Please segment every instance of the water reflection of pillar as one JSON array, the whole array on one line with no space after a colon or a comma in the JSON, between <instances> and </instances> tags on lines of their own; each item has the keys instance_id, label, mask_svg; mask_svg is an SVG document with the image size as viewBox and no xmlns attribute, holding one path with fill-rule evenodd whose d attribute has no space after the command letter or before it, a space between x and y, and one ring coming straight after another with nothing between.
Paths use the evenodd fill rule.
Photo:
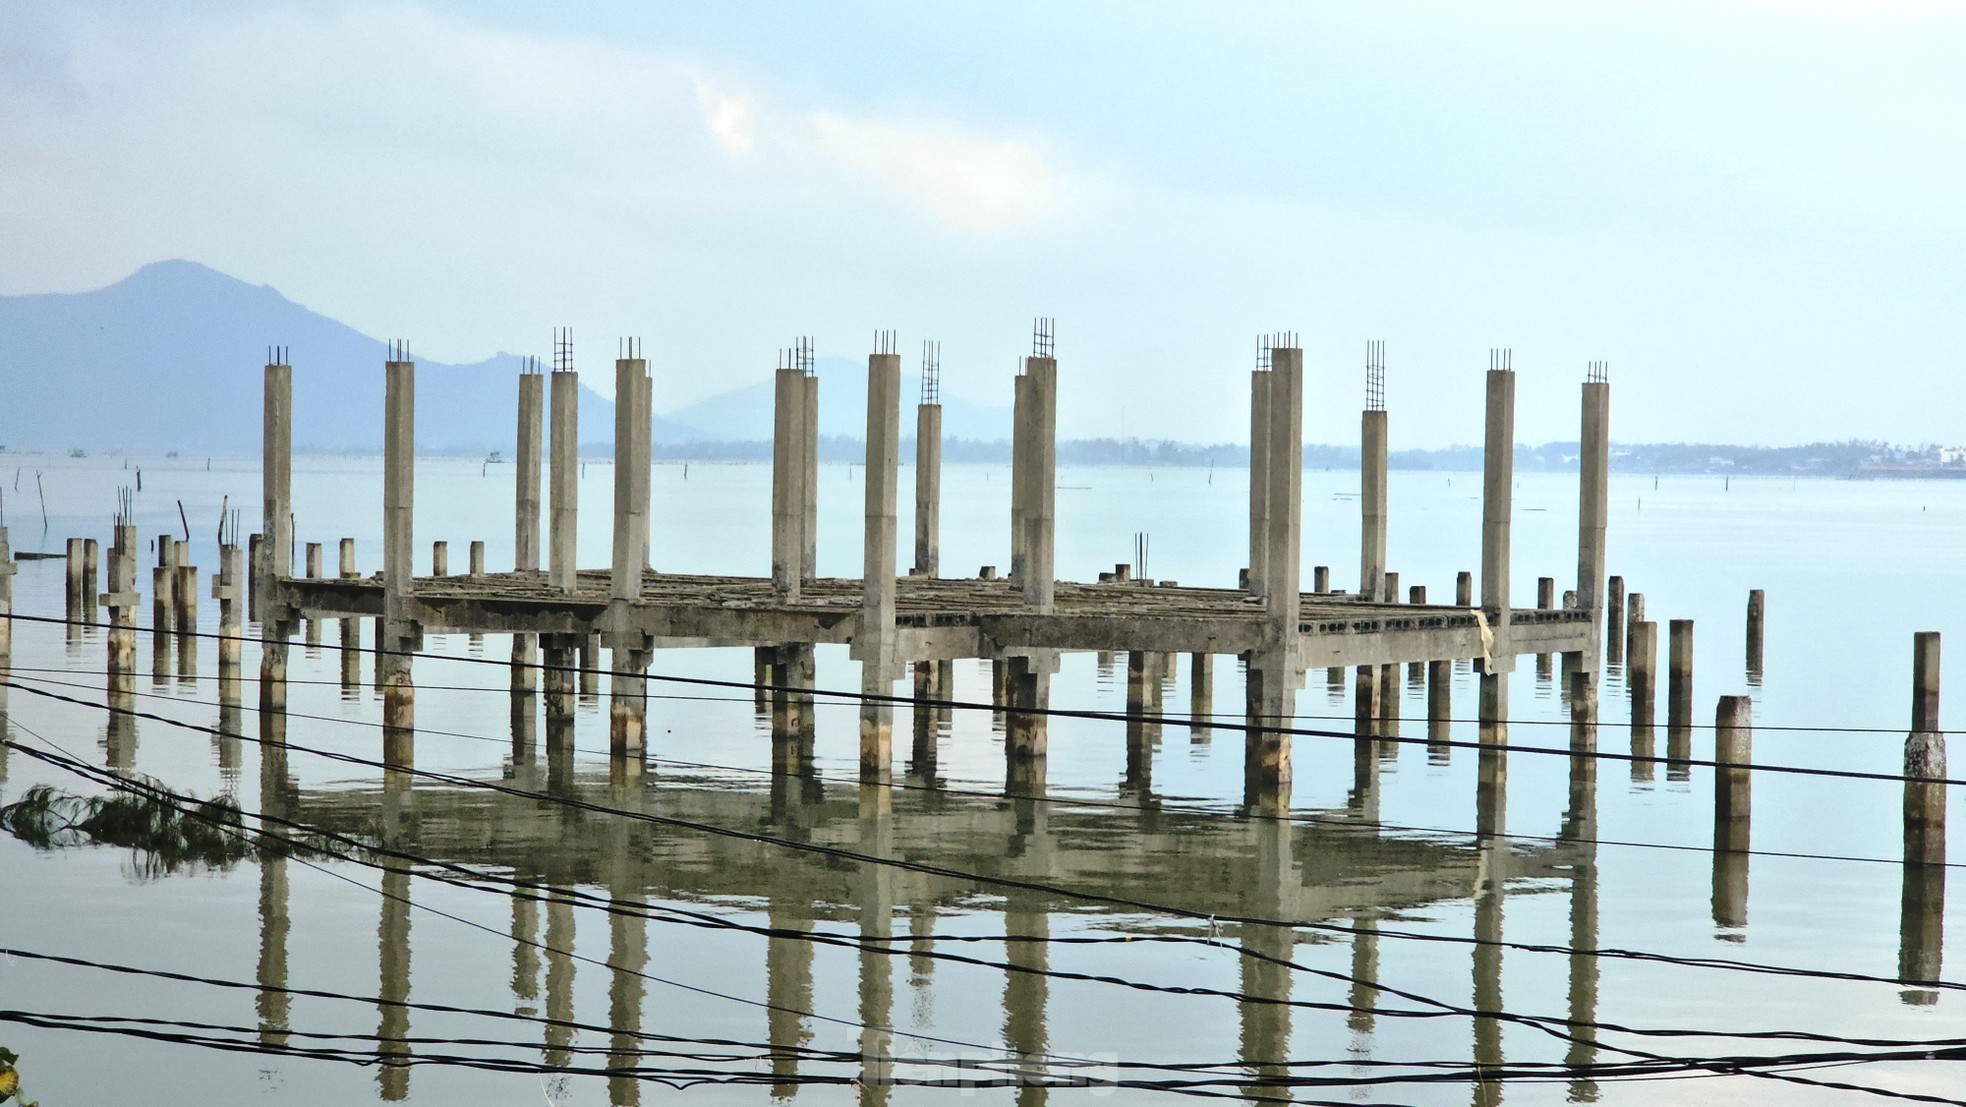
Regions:
<instances>
[{"instance_id":1,"label":"water reflection of pillar","mask_svg":"<svg viewBox=\"0 0 1966 1107\"><path fill-rule=\"evenodd\" d=\"M1484 787L1478 790L1477 829L1477 874L1474 905L1473 1006L1479 1012L1500 1012L1503 1004L1501 977L1504 898L1509 864L1509 848L1506 836L1506 798L1504 789ZM1501 1025L1495 1017L1478 1014L1473 1021L1473 1060L1480 1070L1498 1067L1503 1063ZM1477 1106L1501 1103L1501 1084L1478 1078L1473 1088L1473 1101Z\"/></svg>"},{"instance_id":2,"label":"water reflection of pillar","mask_svg":"<svg viewBox=\"0 0 1966 1107\"><path fill-rule=\"evenodd\" d=\"M1253 819L1246 824L1252 836L1251 855L1254 862L1254 885L1249 914L1278 919L1287 913L1282 893L1294 884L1289 823L1271 819ZM1291 970L1277 962L1289 960L1294 950L1294 931L1287 927L1244 925L1239 936L1245 956L1239 957L1242 991L1265 1000L1288 1000L1291 991ZM1285 1076L1291 1027L1290 1008L1282 1003L1240 1003L1240 1058L1244 1069L1252 1078L1269 1079ZM1259 1083L1248 1086L1252 1094L1274 1094Z\"/></svg>"},{"instance_id":3,"label":"water reflection of pillar","mask_svg":"<svg viewBox=\"0 0 1966 1107\"><path fill-rule=\"evenodd\" d=\"M539 898L532 894L515 888L511 901L512 972L510 985L513 994L515 1014L530 1015L537 1014L540 965L538 942Z\"/></svg>"},{"instance_id":4,"label":"water reflection of pillar","mask_svg":"<svg viewBox=\"0 0 1966 1107\"><path fill-rule=\"evenodd\" d=\"M624 1070L638 1064L645 979L641 974L648 960L645 917L620 910L610 913L610 1024L611 1029L609 1065ZM615 1107L631 1107L640 1102L640 1080L628 1075L615 1075L608 1079L609 1103ZM625 880L616 879L613 899L637 909L642 905L641 897ZM626 859L627 853L616 853L617 866Z\"/></svg>"},{"instance_id":5,"label":"water reflection of pillar","mask_svg":"<svg viewBox=\"0 0 1966 1107\"><path fill-rule=\"evenodd\" d=\"M892 1077L892 957L883 951L892 934L894 868L890 865L862 863L859 875L860 936L871 946L859 954L859 1020L862 1024L861 1041L860 1104L886 1104ZM860 851L875 857L893 856L892 788L869 781L860 787L858 833Z\"/></svg>"},{"instance_id":6,"label":"water reflection of pillar","mask_svg":"<svg viewBox=\"0 0 1966 1107\"><path fill-rule=\"evenodd\" d=\"M768 1039L772 1050L771 1069L775 1081L772 1087L773 1098L789 1099L797 1092L798 1052L810 1042L811 1034L803 1012L812 1009L812 943L802 937L768 936L765 956ZM803 933L810 929L810 904L799 897L773 895L767 903L768 926L775 931Z\"/></svg>"},{"instance_id":7,"label":"water reflection of pillar","mask_svg":"<svg viewBox=\"0 0 1966 1107\"><path fill-rule=\"evenodd\" d=\"M408 1009L410 970L410 874L406 866L395 865L386 869L382 878L383 903L378 933L380 969L378 1051L384 1059L377 1073L379 1096L387 1102L408 1099L410 1075L406 1038L410 1029Z\"/></svg>"},{"instance_id":8,"label":"water reflection of pillar","mask_svg":"<svg viewBox=\"0 0 1966 1107\"><path fill-rule=\"evenodd\" d=\"M263 1046L278 1048L286 1044L291 1002L290 996L283 991L288 981L287 941L290 928L287 857L270 853L262 856L259 866L259 901L260 942L256 978L261 990L255 998L260 1041ZM262 809L278 814L283 807L278 786L262 798Z\"/></svg>"},{"instance_id":9,"label":"water reflection of pillar","mask_svg":"<svg viewBox=\"0 0 1966 1107\"><path fill-rule=\"evenodd\" d=\"M1362 1055L1369 1054L1369 1039L1374 1027L1374 1010L1378 991L1377 986L1379 960L1376 912L1368 910L1353 916L1353 926L1351 972L1352 980L1348 1001L1352 1008L1347 1017L1348 1028L1357 1036L1351 1047L1353 1052Z\"/></svg>"},{"instance_id":10,"label":"water reflection of pillar","mask_svg":"<svg viewBox=\"0 0 1966 1107\"><path fill-rule=\"evenodd\" d=\"M575 920L572 902L564 896L548 894L545 900L546 931L545 942L546 971L545 976L546 1012L549 1019L557 1020L546 1025L543 1058L546 1064L564 1066L571 1060L567 1049L572 1039L572 1029L565 1024L572 1020L574 1011L573 992L575 966L571 955L575 939Z\"/></svg>"},{"instance_id":11,"label":"water reflection of pillar","mask_svg":"<svg viewBox=\"0 0 1966 1107\"><path fill-rule=\"evenodd\" d=\"M1048 943L1049 925L1046 901L1030 892L1013 891L1007 896L1004 912L1005 933L1035 940L1009 942L1006 953L1010 964L1024 970L1005 974L1003 1040L1018 1062L1019 1087L1015 1101L1022 1107L1045 1104L1048 1093L1042 1082L1046 1076L1048 978L1040 973L1048 967ZM1018 873L1040 879L1052 869L1047 806L1040 797L1014 800L1014 833L1006 851Z\"/></svg>"},{"instance_id":12,"label":"water reflection of pillar","mask_svg":"<svg viewBox=\"0 0 1966 1107\"><path fill-rule=\"evenodd\" d=\"M1572 853L1570 899L1570 945L1575 952L1569 958L1568 1010L1572 1040L1564 1061L1575 1068L1594 1064L1597 1054L1594 1032L1587 1024L1596 1021L1599 960L1592 952L1596 948L1598 929L1598 877L1596 851L1597 815L1595 803L1596 772L1595 743L1596 700L1593 681L1578 681L1584 672L1573 672L1572 753L1569 778L1569 801L1558 836ZM1599 1097L1595 1082L1587 1079L1572 1079L1569 1096L1572 1102L1592 1102Z\"/></svg>"},{"instance_id":13,"label":"water reflection of pillar","mask_svg":"<svg viewBox=\"0 0 1966 1107\"><path fill-rule=\"evenodd\" d=\"M1145 793L1152 789L1152 762L1161 734L1161 723L1147 721L1146 716L1158 717L1163 711L1163 681L1164 656L1161 652L1135 650L1128 653L1127 715L1124 787L1128 792Z\"/></svg>"},{"instance_id":14,"label":"water reflection of pillar","mask_svg":"<svg viewBox=\"0 0 1966 1107\"><path fill-rule=\"evenodd\" d=\"M944 709L930 705L929 701L951 699L951 686L942 678L953 670L944 668L949 662L926 660L914 662L913 704L911 710L912 743L907 769L908 775L920 782L934 785L938 755L938 726Z\"/></svg>"}]
</instances>

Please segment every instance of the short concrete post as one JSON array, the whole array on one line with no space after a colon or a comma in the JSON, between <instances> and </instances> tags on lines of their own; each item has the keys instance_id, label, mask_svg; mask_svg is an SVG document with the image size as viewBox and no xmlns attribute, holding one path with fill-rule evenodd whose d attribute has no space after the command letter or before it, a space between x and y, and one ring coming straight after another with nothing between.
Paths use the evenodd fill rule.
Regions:
<instances>
[{"instance_id":1,"label":"short concrete post","mask_svg":"<svg viewBox=\"0 0 1966 1107\"><path fill-rule=\"evenodd\" d=\"M438 540L432 543L432 576L437 577L448 576L448 541Z\"/></svg>"},{"instance_id":2,"label":"short concrete post","mask_svg":"<svg viewBox=\"0 0 1966 1107\"><path fill-rule=\"evenodd\" d=\"M7 528L0 524L0 670L11 669L12 591L13 577L18 570L11 551ZM0 710L4 710L7 690L0 688Z\"/></svg>"},{"instance_id":3,"label":"short concrete post","mask_svg":"<svg viewBox=\"0 0 1966 1107\"><path fill-rule=\"evenodd\" d=\"M1191 655L1190 679L1190 714L1193 721L1190 728L1192 738L1196 740L1206 739L1212 727L1214 670L1214 655L1200 652Z\"/></svg>"},{"instance_id":4,"label":"short concrete post","mask_svg":"<svg viewBox=\"0 0 1966 1107\"><path fill-rule=\"evenodd\" d=\"M85 538L83 542L82 587L81 603L89 618L93 618L93 612L97 606L99 595L97 588L100 567L99 556L100 550L98 540L93 538Z\"/></svg>"},{"instance_id":5,"label":"short concrete post","mask_svg":"<svg viewBox=\"0 0 1966 1107\"><path fill-rule=\"evenodd\" d=\"M1688 619L1674 619L1669 622L1668 720L1668 731L1690 731L1692 722L1693 666L1693 621Z\"/></svg>"},{"instance_id":6,"label":"short concrete post","mask_svg":"<svg viewBox=\"0 0 1966 1107\"><path fill-rule=\"evenodd\" d=\"M304 573L307 579L317 579L321 576L322 558L321 543L311 542L305 545ZM305 642L309 647L319 646L321 639L319 618L302 618Z\"/></svg>"},{"instance_id":7,"label":"short concrete post","mask_svg":"<svg viewBox=\"0 0 1966 1107\"><path fill-rule=\"evenodd\" d=\"M598 698L600 672L603 666L602 655L602 637L597 631L576 636L578 678L578 692L581 697L589 699Z\"/></svg>"},{"instance_id":8,"label":"short concrete post","mask_svg":"<svg viewBox=\"0 0 1966 1107\"><path fill-rule=\"evenodd\" d=\"M1626 652L1628 656L1635 651L1636 626L1645 620L1646 616L1644 594L1632 591L1627 597L1627 610L1626 623L1627 633Z\"/></svg>"},{"instance_id":9,"label":"short concrete post","mask_svg":"<svg viewBox=\"0 0 1966 1107\"><path fill-rule=\"evenodd\" d=\"M196 680L198 645L198 568L192 565L181 564L176 567L173 592L174 606L173 619L176 630L177 672L180 681Z\"/></svg>"},{"instance_id":10,"label":"short concrete post","mask_svg":"<svg viewBox=\"0 0 1966 1107\"><path fill-rule=\"evenodd\" d=\"M1474 606L1473 579L1473 573L1466 571L1459 571L1456 577L1456 605L1462 607L1470 607Z\"/></svg>"},{"instance_id":11,"label":"short concrete post","mask_svg":"<svg viewBox=\"0 0 1966 1107\"><path fill-rule=\"evenodd\" d=\"M1331 591L1330 582L1330 567L1323 565L1313 566L1313 584L1312 591L1319 594L1327 594Z\"/></svg>"},{"instance_id":12,"label":"short concrete post","mask_svg":"<svg viewBox=\"0 0 1966 1107\"><path fill-rule=\"evenodd\" d=\"M242 624L245 577L244 551L235 544L225 544L219 548L219 569L213 580L212 595L218 600L219 620L217 650L221 703L238 704L240 695L240 675L243 634Z\"/></svg>"},{"instance_id":13,"label":"short concrete post","mask_svg":"<svg viewBox=\"0 0 1966 1107\"><path fill-rule=\"evenodd\" d=\"M1940 726L1940 633L1928 631L1914 634L1912 729L1905 746L1904 829L1904 859L1906 864L1943 865L1945 858L1946 786L1943 782L1947 775L1945 738Z\"/></svg>"},{"instance_id":14,"label":"short concrete post","mask_svg":"<svg viewBox=\"0 0 1966 1107\"><path fill-rule=\"evenodd\" d=\"M485 542L481 540L471 540L468 549L468 567L469 575L475 578L484 576L486 571L485 550Z\"/></svg>"},{"instance_id":15,"label":"short concrete post","mask_svg":"<svg viewBox=\"0 0 1966 1107\"><path fill-rule=\"evenodd\" d=\"M67 619L74 620L79 617L85 591L83 580L83 539L70 537L66 544L66 598L65 611Z\"/></svg>"},{"instance_id":16,"label":"short concrete post","mask_svg":"<svg viewBox=\"0 0 1966 1107\"><path fill-rule=\"evenodd\" d=\"M1627 643L1625 582L1622 576L1608 577L1603 636L1607 662L1614 664L1622 664L1625 657L1625 648Z\"/></svg>"},{"instance_id":17,"label":"short concrete post","mask_svg":"<svg viewBox=\"0 0 1966 1107\"><path fill-rule=\"evenodd\" d=\"M1426 667L1427 675L1429 761L1445 763L1451 755L1451 748L1448 744L1452 717L1452 660L1442 659L1428 662Z\"/></svg>"},{"instance_id":18,"label":"short concrete post","mask_svg":"<svg viewBox=\"0 0 1966 1107\"><path fill-rule=\"evenodd\" d=\"M1908 984L1932 984L1941 980L1946 876L1946 749L1939 716L1940 634L1922 631L1914 635L1912 727L1904 748L1903 849L1899 978ZM1900 993L1905 1004L1924 1006L1939 1002L1936 990L1920 989Z\"/></svg>"},{"instance_id":19,"label":"short concrete post","mask_svg":"<svg viewBox=\"0 0 1966 1107\"><path fill-rule=\"evenodd\" d=\"M264 557L265 543L263 534L256 532L249 535L248 551L249 578L247 587L248 613L249 620L258 621L261 591L261 581L264 574Z\"/></svg>"},{"instance_id":20,"label":"short concrete post","mask_svg":"<svg viewBox=\"0 0 1966 1107\"><path fill-rule=\"evenodd\" d=\"M1395 737L1399 734L1400 692L1398 681L1398 666L1394 664L1383 664L1378 667L1377 684L1378 693L1376 734L1385 737ZM1382 602L1396 604L1400 602L1400 578L1398 572L1383 573L1381 584ZM1397 757L1398 743L1386 743L1381 746L1381 756Z\"/></svg>"},{"instance_id":21,"label":"short concrete post","mask_svg":"<svg viewBox=\"0 0 1966 1107\"><path fill-rule=\"evenodd\" d=\"M1717 706L1715 736L1715 810L1712 915L1715 925L1731 929L1743 928L1747 923L1748 851L1750 846L1751 728L1751 700L1745 696L1722 696Z\"/></svg>"},{"instance_id":22,"label":"short concrete post","mask_svg":"<svg viewBox=\"0 0 1966 1107\"><path fill-rule=\"evenodd\" d=\"M339 622L340 676L342 687L352 689L360 686L360 667L362 643L361 619L344 617ZM338 545L338 576L343 579L355 579L357 575L354 538L342 537Z\"/></svg>"},{"instance_id":23,"label":"short concrete post","mask_svg":"<svg viewBox=\"0 0 1966 1107\"><path fill-rule=\"evenodd\" d=\"M1650 780L1654 773L1654 765L1649 759L1654 755L1653 732L1656 714L1656 695L1655 676L1658 647L1657 623L1641 620L1628 624L1632 640L1628 661L1627 687L1631 698L1630 716L1632 732L1632 754L1645 760L1633 760L1631 772L1634 779Z\"/></svg>"},{"instance_id":24,"label":"short concrete post","mask_svg":"<svg viewBox=\"0 0 1966 1107\"><path fill-rule=\"evenodd\" d=\"M1764 639L1765 591L1760 589L1752 589L1748 594L1745 625L1745 665L1750 682L1759 683L1763 671Z\"/></svg>"},{"instance_id":25,"label":"short concrete post","mask_svg":"<svg viewBox=\"0 0 1966 1107\"><path fill-rule=\"evenodd\" d=\"M1538 581L1537 606L1539 610L1553 610L1557 608L1556 596L1555 579L1551 577L1539 577Z\"/></svg>"},{"instance_id":26,"label":"short concrete post","mask_svg":"<svg viewBox=\"0 0 1966 1107\"><path fill-rule=\"evenodd\" d=\"M1422 686L1425 668L1424 663L1415 661L1407 665L1407 683L1410 688L1418 689ZM1417 606L1427 605L1427 588L1423 585L1413 585L1408 588L1408 603Z\"/></svg>"}]
</instances>

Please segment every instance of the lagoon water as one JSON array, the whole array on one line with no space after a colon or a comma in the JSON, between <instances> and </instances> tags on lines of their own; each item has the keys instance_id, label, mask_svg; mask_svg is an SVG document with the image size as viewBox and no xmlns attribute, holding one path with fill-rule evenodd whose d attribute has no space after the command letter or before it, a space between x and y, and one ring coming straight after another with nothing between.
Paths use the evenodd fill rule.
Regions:
<instances>
[{"instance_id":1,"label":"lagoon water","mask_svg":"<svg viewBox=\"0 0 1966 1107\"><path fill-rule=\"evenodd\" d=\"M192 1100L212 1104L469 1103L1174 1101L1177 1091L854 1086L863 1044L892 1056L895 1077L951 1079L933 1060L1009 1061L1057 1076L1194 1081L1219 1094L1373 1103L1814 1103L1852 1094L1760 1076L1536 1077L1535 1066L1631 1060L1619 1047L1683 1057L1832 1050L1809 1042L1650 1036L1471 1018L1426 1002L1634 1027L1719 1032L1800 1030L1873 1039L1966 1039L1966 996L1949 990L1564 953L1576 945L1893 978L1901 949L1900 787L1888 782L1757 773L1744 911L1737 868L1716 873L1709 771L1602 761L1592 790L1576 786L1570 757L1511 754L1503 839L1478 837L1474 751L1389 745L1361 779L1349 737L1298 737L1288 823L1243 816L1240 734L1165 726L1140 764L1117 722L1053 719L1045 794L1005 796L1002 724L962 711L939 730L933 769L911 759L907 712L896 719L896 787L871 797L856 784L856 708L821 702L811 778L772 777L769 733L747 692L683 683L651 684L649 768L639 782L610 779L605 698L580 700L573 759L514 754L503 637L432 635L418 664L418 770L503 784L505 792L427 778L387 788L379 771L305 750L380 758L378 694L341 686L333 623L317 647L294 647L283 775L262 764L250 641L239 740L163 721L221 728L214 642L198 641L197 680L153 679L140 641L138 721L112 752L103 711L38 693L103 702L102 634L16 623L7 737L100 764L111 754L175 790L278 811L438 861L582 890L590 898L552 903L433 879L446 870L301 856L158 874L118 847L39 849L0 835L0 945L246 984L232 988L12 957L0 961L7 1010L204 1022L206 1035L373 1053L380 1035L402 1052L602 1067L635 1044L607 1028L739 1044L685 1045L642 1039L640 1064L722 1079L679 1094L658 1083L435 1066L380 1068L2 1023L29 1097L54 1105ZM1645 596L1650 619L1696 619L1695 720L1710 722L1717 695L1753 695L1757 762L1883 773L1899 771L1914 630L1957 632L1966 572L1966 484L1619 476L1611 479L1610 570ZM1231 586L1246 552L1246 472L1088 468L1059 471L1057 570L1079 580L1131 557L1135 532L1151 534L1151 576ZM116 488L144 474L137 519L144 540L191 525L190 559L210 574L221 501L258 513L257 466L240 460L23 457L1 480L14 551L58 550L71 534L108 539ZM764 574L768 564L768 467L695 463L656 467L651 558L658 571ZM1440 599L1479 561L1479 475L1394 472L1388 566ZM512 467L430 458L417 466L418 565L446 538L454 570L482 537L492 569L510 566ZM297 539L355 538L363 573L380 559L380 462L369 457L295 460ZM1531 473L1516 490L1514 596L1527 605L1540 575L1575 586L1576 478ZM944 471L943 572L1007 562L1008 468L954 464ZM1355 471L1305 473L1305 560L1356 582ZM861 488L853 466L825 466L820 494L819 572L859 575ZM1511 679L1516 746L1565 748L1570 734L1564 699L1527 658ZM1799 1070L1789 1075L1957 1097L1966 1089L1954 1061L1909 1061ZM1124 710L1126 661L1068 655L1053 686L1054 707ZM610 465L589 461L581 483L583 565L606 565ZM657 675L749 681L749 650L659 652ZM14 580L17 614L61 617L63 563L28 560ZM1348 730L1351 692L1314 670L1298 699L1299 726ZM0 759L0 801L41 783L90 792L90 786L16 749ZM1749 588L1767 591L1766 667L1752 683L1744 665L1743 612ZM1598 748L1631 748L1622 672L1602 682ZM844 648L819 648L818 687L858 687ZM812 931L897 938L893 956L795 937ZM1242 700L1235 659L1217 658L1216 711L1233 717ZM866 865L780 840L900 857L939 871ZM1242 1088L1286 1061L1329 1087ZM987 663L956 662L957 699L988 698ZM575 1027L394 1006L397 1001L561 1018ZM1405 735L1424 736L1422 691L1401 678ZM596 910L591 897L647 900L652 918ZM1475 677L1456 666L1456 719L1472 718ZM252 985L279 982L357 999L275 995ZM1208 919L1238 915L1298 920L1296 931ZM1185 660L1172 671L1168 711L1187 706ZM768 1042L847 1055L768 1058ZM1202 1074L1128 1067L1142 1062L1202 1065ZM1512 1079L1471 1086L1469 1063ZM1712 729L1700 727L1689 753L1712 756ZM217 603L204 597L201 629L216 630ZM694 825L624 818L613 807Z\"/></svg>"}]
</instances>

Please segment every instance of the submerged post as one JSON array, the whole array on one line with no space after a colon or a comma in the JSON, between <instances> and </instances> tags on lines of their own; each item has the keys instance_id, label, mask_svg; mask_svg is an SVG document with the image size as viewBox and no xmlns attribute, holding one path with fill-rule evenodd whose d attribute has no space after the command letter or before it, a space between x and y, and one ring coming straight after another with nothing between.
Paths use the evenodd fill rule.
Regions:
<instances>
[{"instance_id":1,"label":"submerged post","mask_svg":"<svg viewBox=\"0 0 1966 1107\"><path fill-rule=\"evenodd\" d=\"M1509 708L1508 677L1516 666L1510 630L1510 556L1513 477L1515 379L1507 350L1491 354L1491 366L1486 377L1486 410L1484 447L1483 522L1481 585L1483 617L1487 620L1493 644L1477 666L1480 676L1480 741L1487 746L1506 747Z\"/></svg>"},{"instance_id":2,"label":"submerged post","mask_svg":"<svg viewBox=\"0 0 1966 1107\"><path fill-rule=\"evenodd\" d=\"M865 514L862 605L853 647L861 666L860 768L863 781L882 781L890 776L893 704L888 701L898 674L894 652L895 619L900 358L893 351L893 332L879 333L876 351L869 356L866 419Z\"/></svg>"},{"instance_id":3,"label":"submerged post","mask_svg":"<svg viewBox=\"0 0 1966 1107\"><path fill-rule=\"evenodd\" d=\"M1908 864L1943 865L1945 857L1946 785L1942 782L1947 777L1945 739L1939 720L1940 682L1940 633L1928 630L1914 635L1912 729L1905 746L1904 831L1904 860Z\"/></svg>"},{"instance_id":4,"label":"submerged post","mask_svg":"<svg viewBox=\"0 0 1966 1107\"><path fill-rule=\"evenodd\" d=\"M415 722L411 656L419 645L419 634L410 609L413 595L414 411L414 362L407 359L407 351L399 349L385 365L384 517L383 522L384 568L383 632L377 643L384 704L385 760L393 764L409 765L410 736Z\"/></svg>"},{"instance_id":5,"label":"submerged post","mask_svg":"<svg viewBox=\"0 0 1966 1107\"><path fill-rule=\"evenodd\" d=\"M1587 686L1596 682L1604 636L1609 441L1608 430L1609 383L1607 363L1591 362L1582 389L1579 466L1579 514L1577 606L1591 614L1591 631L1585 651L1566 657L1566 668L1581 675Z\"/></svg>"},{"instance_id":6,"label":"submerged post","mask_svg":"<svg viewBox=\"0 0 1966 1107\"><path fill-rule=\"evenodd\" d=\"M1759 682L1763 671L1764 642L1765 591L1761 589L1754 589L1749 592L1747 604L1745 626L1745 665L1750 682Z\"/></svg>"},{"instance_id":7,"label":"submerged post","mask_svg":"<svg viewBox=\"0 0 1966 1107\"><path fill-rule=\"evenodd\" d=\"M1715 809L1712 917L1717 926L1737 930L1747 925L1748 873L1750 830L1751 700L1745 696L1722 696L1717 704L1715 736Z\"/></svg>"},{"instance_id":8,"label":"submerged post","mask_svg":"<svg viewBox=\"0 0 1966 1107\"><path fill-rule=\"evenodd\" d=\"M1606 661L1612 664L1623 664L1628 634L1626 626L1625 582L1622 576L1610 576L1607 580L1603 642Z\"/></svg>"},{"instance_id":9,"label":"submerged post","mask_svg":"<svg viewBox=\"0 0 1966 1107\"><path fill-rule=\"evenodd\" d=\"M1693 621L1689 619L1674 619L1669 622L1668 732L1689 730L1691 726L1693 670Z\"/></svg>"}]
</instances>

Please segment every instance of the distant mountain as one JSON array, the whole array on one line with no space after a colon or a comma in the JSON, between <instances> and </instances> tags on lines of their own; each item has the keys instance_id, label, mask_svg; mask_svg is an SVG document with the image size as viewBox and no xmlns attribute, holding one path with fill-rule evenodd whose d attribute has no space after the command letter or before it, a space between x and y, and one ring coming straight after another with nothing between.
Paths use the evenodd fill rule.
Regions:
<instances>
[{"instance_id":1,"label":"distant mountain","mask_svg":"<svg viewBox=\"0 0 1966 1107\"><path fill-rule=\"evenodd\" d=\"M237 455L257 452L261 425L261 369L269 343L291 346L294 367L295 445L300 451L380 450L385 343L288 300L271 287L246 283L193 261L154 262L107 288L82 293L0 296L0 383L10 400L0 407L0 446L22 449L118 449ZM512 449L519 357L502 353L481 363L454 365L418 358L416 408L419 451L461 453ZM769 439L772 383L767 379L654 418L653 439L659 444ZM821 434L858 438L864 435L865 367L848 359L821 362ZM1007 438L1009 411L945 399L945 434L955 437ZM579 413L583 448L612 445L613 404L583 385ZM919 393L919 381L904 382L904 403Z\"/></svg>"}]
</instances>

